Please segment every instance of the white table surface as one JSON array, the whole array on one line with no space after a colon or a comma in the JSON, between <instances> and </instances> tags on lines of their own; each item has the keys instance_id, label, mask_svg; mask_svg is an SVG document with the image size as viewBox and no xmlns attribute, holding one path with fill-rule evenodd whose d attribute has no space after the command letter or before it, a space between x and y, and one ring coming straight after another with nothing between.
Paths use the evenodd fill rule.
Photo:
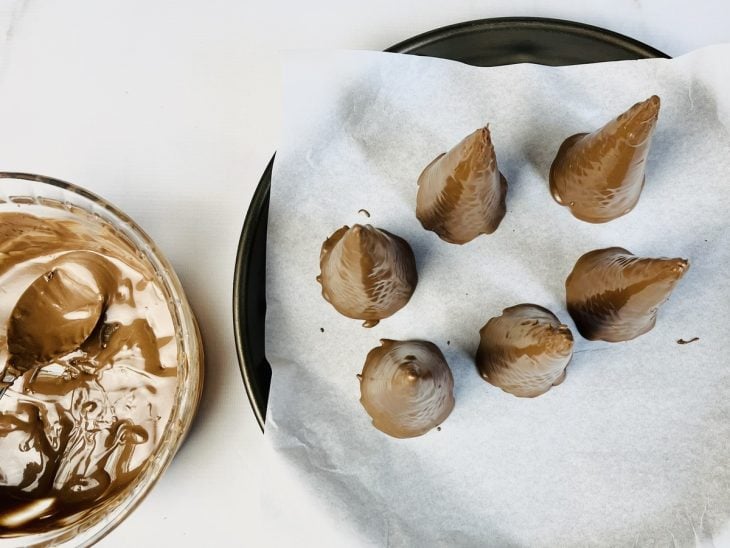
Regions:
<instances>
[{"instance_id":1,"label":"white table surface","mask_svg":"<svg viewBox=\"0 0 730 548\"><path fill-rule=\"evenodd\" d=\"M444 25L479 18L507 16L538 16L568 19L600 26L634 37L673 56L713 43L730 41L730 12L724 1L601 0L592 2L519 0L473 1L318 0L306 2L87 0L0 0L0 170L35 172L74 182L99 194L126 211L152 236L175 266L200 321L207 357L206 385L199 413L189 438L156 488L130 517L99 544L104 547L153 546L267 546L260 527L258 493L267 480L259 474L264 442L246 398L235 352L232 318L232 284L235 253L245 213L259 177L276 147L279 122L280 50L310 48L382 49L411 36Z\"/></svg>"}]
</instances>

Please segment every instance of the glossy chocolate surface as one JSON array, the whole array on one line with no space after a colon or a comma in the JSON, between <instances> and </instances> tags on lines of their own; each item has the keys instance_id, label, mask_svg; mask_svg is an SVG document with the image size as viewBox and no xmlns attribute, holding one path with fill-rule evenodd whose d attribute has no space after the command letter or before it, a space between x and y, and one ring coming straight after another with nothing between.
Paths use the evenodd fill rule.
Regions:
<instances>
[{"instance_id":1,"label":"glossy chocolate surface","mask_svg":"<svg viewBox=\"0 0 730 548\"><path fill-rule=\"evenodd\" d=\"M416 214L423 227L434 232L441 238L449 243L462 244L469 242L481 234L491 234L497 229L506 212L507 182L499 171L489 129L484 127L471 134L446 153L439 154L424 170L418 180L418 187Z\"/></svg>"},{"instance_id":2,"label":"glossy chocolate surface","mask_svg":"<svg viewBox=\"0 0 730 548\"><path fill-rule=\"evenodd\" d=\"M679 258L639 258L623 248L614 247L588 252L579 259L566 281L566 298L568 310L582 336L590 340L602 340L610 342L626 341L642 335L654 327L659 307L668 299L675 286L689 267L689 261Z\"/></svg>"},{"instance_id":3,"label":"glossy chocolate surface","mask_svg":"<svg viewBox=\"0 0 730 548\"><path fill-rule=\"evenodd\" d=\"M425 341L396 341L383 339L380 346L369 351L360 378L361 403L370 416L375 427L388 435L398 438L408 438L422 435L443 422L451 412L455 403L453 393L453 379L451 371L443 355L435 344Z\"/></svg>"},{"instance_id":4,"label":"glossy chocolate surface","mask_svg":"<svg viewBox=\"0 0 730 548\"><path fill-rule=\"evenodd\" d=\"M322 244L320 258L320 275L316 278L322 287L322 295L338 312L350 318L364 320L364 327L373 327L382 319L389 317L406 305L414 291L418 280L415 258L409 244L402 238L373 226L356 224L352 227L343 226Z\"/></svg>"},{"instance_id":5,"label":"glossy chocolate surface","mask_svg":"<svg viewBox=\"0 0 730 548\"><path fill-rule=\"evenodd\" d=\"M559 149L550 171L550 190L557 202L569 208L572 214L579 219L593 223L602 223L610 221L630 212L638 202L645 180L645 167L653 133L657 123L660 105L660 97L654 96L633 106L627 111L601 128L589 134L583 133L568 138Z\"/></svg>"},{"instance_id":6,"label":"glossy chocolate surface","mask_svg":"<svg viewBox=\"0 0 730 548\"><path fill-rule=\"evenodd\" d=\"M559 384L565 379L565 371L573 353L573 337L569 328L565 325L550 311L540 306L532 304L522 304L505 309L501 316L490 319L480 331L480 343L476 357L477 367L482 377L488 382L516 396L523 397L535 397L547 392L551 387Z\"/></svg>"},{"instance_id":7,"label":"glossy chocolate surface","mask_svg":"<svg viewBox=\"0 0 730 548\"><path fill-rule=\"evenodd\" d=\"M44 531L82 519L91 509L98 510L126 489L156 452L176 396L178 354L173 317L154 272L131 245L107 225L80 222L69 218L42 218L23 213L1 213L0 218L0 370L6 391L0 400L0 537Z\"/></svg>"}]
</instances>

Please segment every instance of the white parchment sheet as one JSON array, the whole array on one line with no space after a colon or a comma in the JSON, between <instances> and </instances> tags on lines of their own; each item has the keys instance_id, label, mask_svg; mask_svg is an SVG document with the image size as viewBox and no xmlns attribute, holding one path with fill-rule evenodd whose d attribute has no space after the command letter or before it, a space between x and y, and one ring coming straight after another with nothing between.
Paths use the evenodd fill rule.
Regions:
<instances>
[{"instance_id":1,"label":"white parchment sheet","mask_svg":"<svg viewBox=\"0 0 730 548\"><path fill-rule=\"evenodd\" d=\"M730 61L730 44L704 49L674 60L646 60L556 68L526 65L479 69L448 61L393 54L345 51L289 54L284 71L283 140L275 161L268 228L266 350L273 372L266 431L272 467L264 484L263 514L277 539L285 530L303 546L318 538L320 545L409 547L546 546L730 546ZM647 166L647 182L637 207L625 217L600 226L579 221L550 197L546 178L560 143L571 134L594 130L652 93L661 96L661 110ZM621 246L640 256L688 257L692 266L660 313L655 329L636 340L622 343L589 342L580 337L566 310L564 281L578 258L592 249ZM323 298L316 280L321 242L342 225L367 222L406 238L415 252L420 282L409 305L371 330L338 314ZM409 441L392 439L373 428L359 401L358 372L379 338L431 340L444 352L455 377L456 408L439 430ZM507 213L497 232L462 246L447 244L421 227L415 216L416 180L425 165L471 132L489 122L500 170L508 179ZM473 361L482 325L505 307L532 302L549 308L574 330L575 352L564 383L535 399L519 399L488 384L478 376ZM700 340L679 346L678 338Z\"/></svg>"}]
</instances>

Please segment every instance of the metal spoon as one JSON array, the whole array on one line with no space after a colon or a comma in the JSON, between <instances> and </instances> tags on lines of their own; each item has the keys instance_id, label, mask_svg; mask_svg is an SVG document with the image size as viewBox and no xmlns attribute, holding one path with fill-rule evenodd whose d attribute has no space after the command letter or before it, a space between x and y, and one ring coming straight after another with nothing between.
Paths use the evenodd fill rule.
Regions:
<instances>
[{"instance_id":1,"label":"metal spoon","mask_svg":"<svg viewBox=\"0 0 730 548\"><path fill-rule=\"evenodd\" d=\"M0 383L0 399L14 381L28 371L39 368L76 349L90 336L100 319L105 307L105 295L94 272L80 261L73 260L72 253L52 269L35 280L20 297L10 316L7 334L9 356Z\"/></svg>"}]
</instances>

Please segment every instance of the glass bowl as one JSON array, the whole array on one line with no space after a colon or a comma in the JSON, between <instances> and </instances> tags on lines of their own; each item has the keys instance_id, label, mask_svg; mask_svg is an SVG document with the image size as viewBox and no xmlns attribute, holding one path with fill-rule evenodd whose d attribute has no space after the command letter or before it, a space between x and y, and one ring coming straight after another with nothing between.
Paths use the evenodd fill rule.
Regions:
<instances>
[{"instance_id":1,"label":"glass bowl","mask_svg":"<svg viewBox=\"0 0 730 548\"><path fill-rule=\"evenodd\" d=\"M47 217L56 212L82 222L106 225L137 250L139 258L154 270L159 286L163 291L174 326L178 360L176 392L169 418L154 452L139 473L128 485L96 507L83 511L80 518L70 523L61 522L57 528L37 533L0 537L0 548L15 546L88 546L98 541L128 516L149 492L169 465L189 430L201 396L203 380L203 348L196 320L175 272L148 235L127 216L115 207L92 193L74 185L47 177L29 174L0 172L0 212L23 212Z\"/></svg>"}]
</instances>

